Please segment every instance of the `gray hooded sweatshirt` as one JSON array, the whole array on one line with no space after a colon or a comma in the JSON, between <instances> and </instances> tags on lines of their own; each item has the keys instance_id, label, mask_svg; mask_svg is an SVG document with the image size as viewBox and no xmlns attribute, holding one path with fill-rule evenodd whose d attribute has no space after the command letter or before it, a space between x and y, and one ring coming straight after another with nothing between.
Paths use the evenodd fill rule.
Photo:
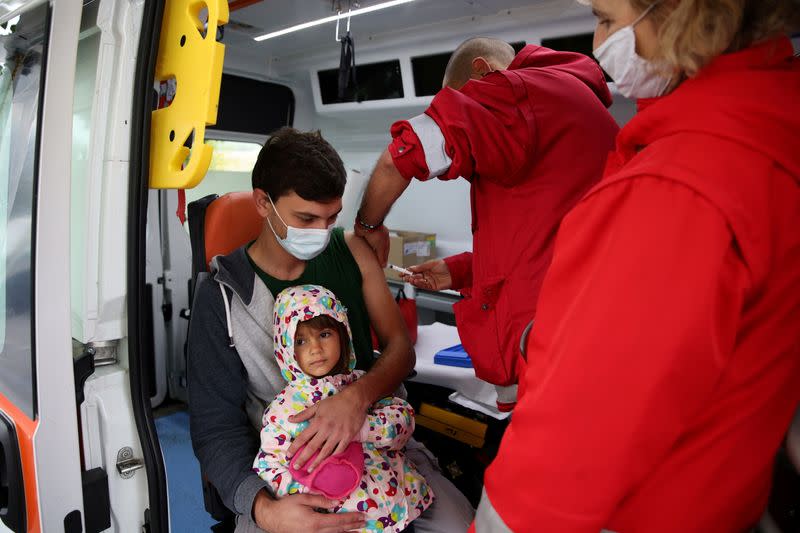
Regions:
<instances>
[{"instance_id":1,"label":"gray hooded sweatshirt","mask_svg":"<svg viewBox=\"0 0 800 533\"><path fill-rule=\"evenodd\" d=\"M187 365L190 425L192 444L203 473L219 492L224 504L240 514L250 514L256 493L268 485L251 470L253 460L259 448L258 433L264 408L285 385L274 356L271 321L274 301L272 294L254 272L242 247L226 256L217 256L212 261L212 274L199 282L195 291L190 324Z\"/></svg>"}]
</instances>

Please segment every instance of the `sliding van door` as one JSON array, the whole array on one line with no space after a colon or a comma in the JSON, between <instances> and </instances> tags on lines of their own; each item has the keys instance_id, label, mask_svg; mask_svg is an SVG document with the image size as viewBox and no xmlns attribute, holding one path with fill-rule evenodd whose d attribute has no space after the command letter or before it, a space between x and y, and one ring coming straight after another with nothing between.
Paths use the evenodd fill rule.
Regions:
<instances>
[{"instance_id":1,"label":"sliding van door","mask_svg":"<svg viewBox=\"0 0 800 533\"><path fill-rule=\"evenodd\" d=\"M82 531L83 513L80 460L70 331L69 286L69 226L72 101L81 1L50 3L33 2L17 13L0 13L1 68L0 73L0 448L0 483L0 518L12 531Z\"/></svg>"}]
</instances>

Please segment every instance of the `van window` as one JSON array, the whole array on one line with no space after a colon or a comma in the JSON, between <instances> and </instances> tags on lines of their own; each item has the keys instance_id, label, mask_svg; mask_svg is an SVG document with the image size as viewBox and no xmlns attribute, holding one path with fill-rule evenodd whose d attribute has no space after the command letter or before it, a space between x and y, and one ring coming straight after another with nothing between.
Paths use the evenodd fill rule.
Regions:
<instances>
[{"instance_id":1,"label":"van window","mask_svg":"<svg viewBox=\"0 0 800 533\"><path fill-rule=\"evenodd\" d=\"M412 56L411 61L416 96L431 96L436 94L442 87L443 76L448 62L453 52L449 51L444 53L413 57Z\"/></svg>"},{"instance_id":2,"label":"van window","mask_svg":"<svg viewBox=\"0 0 800 533\"><path fill-rule=\"evenodd\" d=\"M265 136L283 126L292 125L294 117L295 103L294 94L288 86L227 74L223 74L222 78L216 125L207 127L207 135L216 130Z\"/></svg>"},{"instance_id":3,"label":"van window","mask_svg":"<svg viewBox=\"0 0 800 533\"><path fill-rule=\"evenodd\" d=\"M71 322L73 338L84 342L83 326L87 307L87 292L85 287L87 254L87 241L91 224L89 204L91 195L90 185L92 147L98 145L92 141L92 120L101 35L99 31L84 31L78 44L73 106L70 229ZM87 5L82 16L82 27L87 23Z\"/></svg>"},{"instance_id":4,"label":"van window","mask_svg":"<svg viewBox=\"0 0 800 533\"><path fill-rule=\"evenodd\" d=\"M453 51L429 55L412 57L411 62L416 96L434 96L441 88L443 79L446 68ZM510 43L517 54L527 43L523 41Z\"/></svg>"},{"instance_id":5,"label":"van window","mask_svg":"<svg viewBox=\"0 0 800 533\"><path fill-rule=\"evenodd\" d=\"M206 140L206 143L212 147L213 151L212 159L207 173L203 180L195 188L186 190L186 204L210 194L223 194L234 191L246 191L252 189L251 180L251 174L261 147L259 143L219 140Z\"/></svg>"},{"instance_id":6,"label":"van window","mask_svg":"<svg viewBox=\"0 0 800 533\"><path fill-rule=\"evenodd\" d=\"M321 98L323 105L338 103L404 98L401 70L399 59L381 62L356 65L356 87L349 86L343 98L339 98L338 92L339 68L319 71L318 76Z\"/></svg>"},{"instance_id":7,"label":"van window","mask_svg":"<svg viewBox=\"0 0 800 533\"><path fill-rule=\"evenodd\" d=\"M34 203L35 199L40 95L42 80L41 71L48 32L48 9L46 3L22 14L14 30L0 34L0 137L0 391L30 418L35 418L35 379L33 363L33 322L32 305L33 287Z\"/></svg>"}]
</instances>

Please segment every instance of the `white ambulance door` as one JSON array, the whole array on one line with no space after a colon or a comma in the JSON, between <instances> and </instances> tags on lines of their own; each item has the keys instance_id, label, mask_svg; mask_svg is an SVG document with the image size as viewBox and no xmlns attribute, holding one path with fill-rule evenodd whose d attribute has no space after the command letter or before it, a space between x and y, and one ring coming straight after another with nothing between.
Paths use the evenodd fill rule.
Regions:
<instances>
[{"instance_id":1,"label":"white ambulance door","mask_svg":"<svg viewBox=\"0 0 800 533\"><path fill-rule=\"evenodd\" d=\"M0 297L0 411L3 420L3 469L9 459L15 466L15 479L10 481L5 513L0 514L13 531L83 531L83 509L80 456L70 330L69 291L69 228L72 102L77 42L82 3L74 1L53 3L32 2L14 13L1 14L0 38L3 68L0 79Z\"/></svg>"},{"instance_id":2,"label":"white ambulance door","mask_svg":"<svg viewBox=\"0 0 800 533\"><path fill-rule=\"evenodd\" d=\"M141 73L142 85L136 76L139 60L147 62L152 32L157 26L156 2L121 2L117 0L88 0L83 5L74 80L71 183L70 244L72 339L75 352L79 423L82 447L84 526L86 533L142 531L162 532L168 530L166 488L160 450L153 445L152 420L148 421L151 378L147 327L143 332L139 300L144 292L132 270L142 257L131 248L130 229L141 221L137 209L129 209L130 189L139 183L138 173L131 175L131 158L141 159L142 146L131 147L141 140L139 123L150 111L152 76Z\"/></svg>"}]
</instances>

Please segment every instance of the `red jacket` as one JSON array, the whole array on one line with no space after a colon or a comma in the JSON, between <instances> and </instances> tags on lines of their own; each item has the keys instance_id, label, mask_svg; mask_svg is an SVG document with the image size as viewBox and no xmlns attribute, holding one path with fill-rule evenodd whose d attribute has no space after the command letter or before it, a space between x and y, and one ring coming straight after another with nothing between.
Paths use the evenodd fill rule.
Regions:
<instances>
[{"instance_id":1,"label":"red jacket","mask_svg":"<svg viewBox=\"0 0 800 533\"><path fill-rule=\"evenodd\" d=\"M597 533L602 527L623 533L740 532L757 523L769 495L772 462L800 399L800 105L800 61L793 58L789 40L784 38L719 58L668 96L640 103L640 112L621 132L605 177L563 221L552 265L542 290L537 321L528 344L527 386L485 481L486 497L476 520L478 531L499 531L497 524L481 526L495 512L515 532Z\"/></svg>"},{"instance_id":2,"label":"red jacket","mask_svg":"<svg viewBox=\"0 0 800 533\"><path fill-rule=\"evenodd\" d=\"M393 124L389 150L397 168L406 179L453 179L463 176L471 182L473 253L447 259L455 287L468 296L454 306L461 343L472 357L477 377L499 385L516 384L520 334L534 315L541 282L551 259L554 236L562 218L601 176L604 162L619 128L605 108L612 101L601 71L594 61L582 55L528 45L516 57L509 68L469 82L459 91L443 88L434 99L425 116Z\"/></svg>"}]
</instances>

